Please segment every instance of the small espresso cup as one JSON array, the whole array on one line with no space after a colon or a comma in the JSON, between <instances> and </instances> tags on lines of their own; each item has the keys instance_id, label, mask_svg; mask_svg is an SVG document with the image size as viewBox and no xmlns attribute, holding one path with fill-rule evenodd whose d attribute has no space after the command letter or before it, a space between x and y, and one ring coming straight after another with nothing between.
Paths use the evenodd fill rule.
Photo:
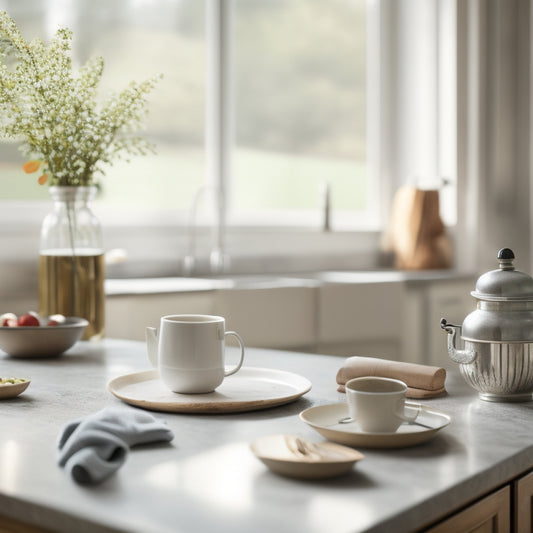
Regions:
<instances>
[{"instance_id":1,"label":"small espresso cup","mask_svg":"<svg viewBox=\"0 0 533 533\"><path fill-rule=\"evenodd\" d=\"M171 390L178 393L205 393L214 391L223 381L225 377L234 374L241 368L244 357L244 344L240 336L235 331L225 331L225 318L218 316L217 315L172 315L161 317L159 335L156 328L146 327L146 336L149 359L155 367L159 369L160 377L164 384ZM224 366L225 354L225 340L228 335L236 338L240 347L240 357L237 365L227 371Z\"/></svg>"},{"instance_id":2,"label":"small espresso cup","mask_svg":"<svg viewBox=\"0 0 533 533\"><path fill-rule=\"evenodd\" d=\"M404 382L394 379L378 377L362 377L349 380L345 385L346 397L350 419L357 422L362 431L372 433L394 433L404 421L412 423L418 415L418 409L411 414L406 414L405 399L407 386Z\"/></svg>"}]
</instances>

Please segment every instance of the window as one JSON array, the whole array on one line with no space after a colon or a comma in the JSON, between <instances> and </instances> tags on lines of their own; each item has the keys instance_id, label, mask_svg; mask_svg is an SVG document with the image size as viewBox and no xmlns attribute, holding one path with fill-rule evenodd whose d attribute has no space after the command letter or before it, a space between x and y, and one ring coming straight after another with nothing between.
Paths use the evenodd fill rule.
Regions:
<instances>
[{"instance_id":1,"label":"window","mask_svg":"<svg viewBox=\"0 0 533 533\"><path fill-rule=\"evenodd\" d=\"M231 216L244 224L254 221L263 222L275 219L287 222L311 224L321 203L320 196L325 184L329 186L337 224L342 213L346 222L352 219L352 229L362 213L369 212L372 206L371 189L367 166L366 131L367 111L366 88L367 83L366 68L367 43L366 20L366 0L298 0L266 2L262 0L235 0L231 34L233 55L234 132Z\"/></svg>"},{"instance_id":2,"label":"window","mask_svg":"<svg viewBox=\"0 0 533 533\"><path fill-rule=\"evenodd\" d=\"M379 249L379 238L394 191L411 174L424 173L434 175L453 173L453 160L434 149L454 126L441 119L452 116L454 103L444 97L453 81L440 67L455 68L441 46L453 32L451 2L354 0L94 0L0 0L0 7L14 17L27 40L37 36L47 41L59 25L74 30L74 59L80 64L93 54L103 55L105 62L104 89L120 89L132 79L141 80L159 72L165 76L152 95L146 135L157 145L157 154L108 167L96 209L112 236L109 248L133 241L131 227L138 228L129 258L144 260L147 248L151 259L171 258L176 262L187 253L191 218L204 240L195 251L206 256L209 252L210 226L219 219L232 238L226 240L230 255L245 253L339 256L363 248L373 260ZM47 190L21 171L22 159L15 144L0 143L0 199L13 203L48 199ZM323 234L325 185L330 195L333 230L351 230ZM225 200L221 216L210 201L222 193ZM18 217L22 210L4 204L3 216ZM418 165L417 154L434 163L429 170ZM421 108L416 94L430 94L424 101L432 108ZM455 213L454 188L448 209ZM425 52L425 61L413 62L412 58ZM260 226L260 240L250 236ZM406 128L409 123L429 127ZM438 19L445 12L447 24ZM266 239L271 229L276 237Z\"/></svg>"},{"instance_id":3,"label":"window","mask_svg":"<svg viewBox=\"0 0 533 533\"><path fill-rule=\"evenodd\" d=\"M146 134L157 147L157 154L136 158L131 163L119 162L107 169L106 176L101 180L102 188L100 203L120 209L132 209L141 217L143 211L158 209L187 210L195 193L205 179L204 135L205 51L205 10L203 2L195 0L80 0L63 1L59 0L4 0L0 4L17 22L24 37L29 40L40 36L46 43L60 25L73 30L73 57L78 66L94 55L103 55L105 63L101 92L123 89L131 80L140 81L159 73L165 76L152 95ZM47 198L46 189L37 187L34 177L21 174L22 158L13 144L0 143L0 158L3 162L0 198Z\"/></svg>"}]
</instances>

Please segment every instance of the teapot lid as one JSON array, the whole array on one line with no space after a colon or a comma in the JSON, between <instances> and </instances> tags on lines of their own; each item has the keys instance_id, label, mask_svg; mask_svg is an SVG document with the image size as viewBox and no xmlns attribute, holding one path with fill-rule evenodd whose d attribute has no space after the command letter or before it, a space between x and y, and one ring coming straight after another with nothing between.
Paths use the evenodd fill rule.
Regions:
<instances>
[{"instance_id":1,"label":"teapot lid","mask_svg":"<svg viewBox=\"0 0 533 533\"><path fill-rule=\"evenodd\" d=\"M499 268L488 272L480 276L477 281L475 291L471 292L472 296L480 300L499 301L533 300L533 278L526 273L516 270L513 263L515 257L513 251L508 248L503 248L498 253Z\"/></svg>"}]
</instances>

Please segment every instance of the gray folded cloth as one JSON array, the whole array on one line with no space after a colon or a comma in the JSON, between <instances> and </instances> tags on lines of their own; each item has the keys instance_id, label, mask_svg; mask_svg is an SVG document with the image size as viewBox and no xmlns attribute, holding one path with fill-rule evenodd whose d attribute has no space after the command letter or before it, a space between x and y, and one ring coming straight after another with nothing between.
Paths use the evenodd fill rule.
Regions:
<instances>
[{"instance_id":1,"label":"gray folded cloth","mask_svg":"<svg viewBox=\"0 0 533 533\"><path fill-rule=\"evenodd\" d=\"M63 429L58 440L59 454L58 463L70 473L74 480L81 484L95 484L103 481L119 469L125 461L130 447L136 445L157 442L170 442L174 436L173 432L168 428L165 421L159 420L150 414L136 409L111 406L90 415L83 419L70 422Z\"/></svg>"}]
</instances>

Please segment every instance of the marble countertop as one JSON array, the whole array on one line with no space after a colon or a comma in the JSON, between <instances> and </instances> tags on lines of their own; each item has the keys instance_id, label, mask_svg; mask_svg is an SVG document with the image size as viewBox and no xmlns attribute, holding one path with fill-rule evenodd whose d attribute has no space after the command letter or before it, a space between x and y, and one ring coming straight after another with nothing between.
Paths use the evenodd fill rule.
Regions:
<instances>
[{"instance_id":1,"label":"marble countertop","mask_svg":"<svg viewBox=\"0 0 533 533\"><path fill-rule=\"evenodd\" d=\"M466 384L454 368L448 375L448 396L423 402L450 413L453 422L428 443L413 448L382 450L360 449L366 456L347 476L321 481L302 481L281 477L268 470L249 450L249 443L260 436L281 433L296 434L318 443L324 439L299 419L298 414L309 406L338 402L342 397L336 392L335 375L344 358L249 348L245 364L291 371L310 379L313 389L294 403L260 411L236 414L203 415L158 413L176 434L172 444L134 448L118 473L101 485L88 488L75 484L57 464L56 442L62 425L109 405L122 403L108 392L105 384L114 377L148 368L144 343L108 339L100 343L81 342L60 358L39 360L15 359L0 353L0 376L31 377L31 385L19 398L0 401L0 514L59 532L86 532L183 533L215 531L219 533L305 532L309 533L410 532L435 521L528 470L533 464L533 402L518 404L483 403Z\"/></svg>"}]
</instances>

